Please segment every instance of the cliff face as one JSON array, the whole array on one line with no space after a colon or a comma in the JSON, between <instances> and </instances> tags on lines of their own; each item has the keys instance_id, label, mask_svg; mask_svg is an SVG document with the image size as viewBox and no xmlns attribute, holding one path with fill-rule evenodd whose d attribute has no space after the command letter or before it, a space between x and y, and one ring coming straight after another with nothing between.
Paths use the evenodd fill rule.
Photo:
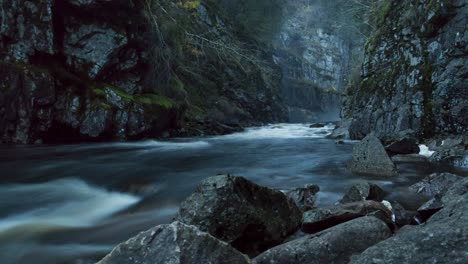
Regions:
<instances>
[{"instance_id":1,"label":"cliff face","mask_svg":"<svg viewBox=\"0 0 468 264\"><path fill-rule=\"evenodd\" d=\"M216 134L229 132L240 126L262 122L284 121L286 117L278 95L279 91L278 68L267 66L272 63L268 51L257 49L244 52L244 46L217 13L216 7L199 1L171 1L45 0L37 1L15 0L0 0L0 141L6 143L59 142L111 140L127 140L168 135Z\"/></svg>"},{"instance_id":2,"label":"cliff face","mask_svg":"<svg viewBox=\"0 0 468 264\"><path fill-rule=\"evenodd\" d=\"M468 34L467 30L468 4L462 0L402 1L388 1L378 13L381 22L376 33L367 42L361 82L347 89L344 107L344 117L352 120L349 130L351 139L361 139L371 131L375 131L379 137L393 137L400 133L411 134L423 140L437 135L458 134L466 134L468 129L468 89L467 85L468 69L467 55L468 51Z\"/></svg>"},{"instance_id":3,"label":"cliff face","mask_svg":"<svg viewBox=\"0 0 468 264\"><path fill-rule=\"evenodd\" d=\"M289 108L290 118L294 121L304 121L304 116L307 121L313 121L338 118L339 114L340 94L346 85L349 72L352 49L350 41L343 38L336 32L318 25L320 21L329 10L321 8L319 4L313 6L307 2L299 6L295 14L286 20L275 43L276 51L276 56L275 60L282 69L282 95Z\"/></svg>"}]
</instances>

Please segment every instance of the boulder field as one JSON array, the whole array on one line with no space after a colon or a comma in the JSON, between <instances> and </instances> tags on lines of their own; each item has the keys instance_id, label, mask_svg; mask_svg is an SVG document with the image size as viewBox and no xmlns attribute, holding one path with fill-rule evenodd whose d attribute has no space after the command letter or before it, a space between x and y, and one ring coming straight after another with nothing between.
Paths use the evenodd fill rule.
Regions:
<instances>
[{"instance_id":1,"label":"boulder field","mask_svg":"<svg viewBox=\"0 0 468 264\"><path fill-rule=\"evenodd\" d=\"M174 222L170 224L160 225L141 233L116 247L98 264L131 264L178 263L182 264L209 263L398 263L466 263L468 259L466 251L468 244L468 179L463 177L447 179L447 174L430 176L407 191L419 192L423 188L428 196L438 197L440 207L432 212L423 223L417 225L415 219L418 215L409 213L400 205L382 200L383 196L378 185L362 182L351 187L338 205L328 208L313 208L302 213L293 200L282 192L257 185L241 177L226 175L222 175L206 178L198 187L194 193L183 202ZM314 226L319 228L304 228L315 223L326 223ZM294 234L299 229L302 223L302 232ZM404 215L408 221L400 221ZM369 195L376 192L380 195Z\"/></svg>"}]
</instances>

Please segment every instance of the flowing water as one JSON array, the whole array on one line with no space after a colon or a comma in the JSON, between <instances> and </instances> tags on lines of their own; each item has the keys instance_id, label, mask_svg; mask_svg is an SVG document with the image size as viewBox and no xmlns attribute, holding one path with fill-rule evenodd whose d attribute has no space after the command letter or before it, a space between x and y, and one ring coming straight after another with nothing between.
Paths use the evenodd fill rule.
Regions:
<instances>
[{"instance_id":1,"label":"flowing water","mask_svg":"<svg viewBox=\"0 0 468 264\"><path fill-rule=\"evenodd\" d=\"M352 184L363 179L378 183L389 192L388 199L397 199L411 207L415 205L407 201L419 201L406 190L407 186L436 169L426 164L399 164L400 176L392 178L381 178L350 174L346 169L346 162L350 159L353 142L338 145L332 140L325 139L325 135L331 132L333 125L322 128L313 128L300 124L280 124L249 129L244 132L225 136L126 143L90 144L50 146L0 146L0 264L17 263L91 263L111 250L114 246L141 231L162 223L168 223L177 212L179 203L190 194L202 179L219 174L242 175L259 184L282 190L310 183L318 184L321 188L318 198L319 205L334 204Z\"/></svg>"}]
</instances>

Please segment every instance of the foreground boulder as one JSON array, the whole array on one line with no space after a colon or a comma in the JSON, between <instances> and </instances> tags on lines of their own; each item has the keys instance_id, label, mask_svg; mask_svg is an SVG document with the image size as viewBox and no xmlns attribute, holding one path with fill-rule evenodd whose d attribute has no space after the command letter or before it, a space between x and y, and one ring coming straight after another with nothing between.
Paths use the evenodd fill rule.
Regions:
<instances>
[{"instance_id":1,"label":"foreground boulder","mask_svg":"<svg viewBox=\"0 0 468 264\"><path fill-rule=\"evenodd\" d=\"M179 222L175 222L171 224L161 225L141 233L116 247L105 257L97 264L131 264L135 263L142 264L191 264L208 263L245 264L250 263L249 258L230 246L230 245L215 238L207 233L202 232L194 226L190 226Z\"/></svg>"},{"instance_id":2,"label":"foreground boulder","mask_svg":"<svg viewBox=\"0 0 468 264\"><path fill-rule=\"evenodd\" d=\"M304 237L273 248L263 253L254 259L253 262L259 264L265 264L278 263L285 264L308 263L312 264L317 263L346 263L352 255L362 252L367 248L391 236L391 231L384 222L374 217L363 217L339 225L316 234Z\"/></svg>"},{"instance_id":3,"label":"foreground boulder","mask_svg":"<svg viewBox=\"0 0 468 264\"><path fill-rule=\"evenodd\" d=\"M282 192L259 186L241 177L223 175L208 178L201 183L195 192L182 203L179 212L178 219L187 224L192 224L220 239L229 243L241 251L250 255L254 255L280 243L289 235L293 233L300 227L301 212L291 199L287 198Z\"/></svg>"},{"instance_id":4,"label":"foreground boulder","mask_svg":"<svg viewBox=\"0 0 468 264\"><path fill-rule=\"evenodd\" d=\"M360 255L352 259L351 263L361 264L372 263L400 264L401 263L468 263L468 255L466 250L468 246L468 178L453 184L441 200L445 207L432 216L424 225L416 226L408 226L404 228L393 237L369 248Z\"/></svg>"},{"instance_id":5,"label":"foreground boulder","mask_svg":"<svg viewBox=\"0 0 468 264\"><path fill-rule=\"evenodd\" d=\"M286 192L286 195L292 199L298 207L300 209L303 211L309 210L313 208L314 208L316 200L316 194L320 191L320 187L317 185L312 184L308 184L303 187L295 188Z\"/></svg>"},{"instance_id":6,"label":"foreground boulder","mask_svg":"<svg viewBox=\"0 0 468 264\"><path fill-rule=\"evenodd\" d=\"M367 200L371 200L380 202L384 199L385 194L384 190L379 186L375 184L367 182L362 182L353 185L345 194L340 201L341 204L356 202Z\"/></svg>"},{"instance_id":7,"label":"foreground boulder","mask_svg":"<svg viewBox=\"0 0 468 264\"><path fill-rule=\"evenodd\" d=\"M305 212L303 215L302 226L302 231L308 233L315 233L320 231L350 220L368 215L375 216L383 220L388 224L392 224L392 213L386 206L381 203L373 201L362 201L360 202L348 203L343 205L339 205L323 208L319 208Z\"/></svg>"},{"instance_id":8,"label":"foreground boulder","mask_svg":"<svg viewBox=\"0 0 468 264\"><path fill-rule=\"evenodd\" d=\"M349 168L353 173L368 174L387 176L396 176L398 173L395 165L388 155L379 139L372 133L364 138L361 142L354 146L353 151L353 158L349 164Z\"/></svg>"}]
</instances>

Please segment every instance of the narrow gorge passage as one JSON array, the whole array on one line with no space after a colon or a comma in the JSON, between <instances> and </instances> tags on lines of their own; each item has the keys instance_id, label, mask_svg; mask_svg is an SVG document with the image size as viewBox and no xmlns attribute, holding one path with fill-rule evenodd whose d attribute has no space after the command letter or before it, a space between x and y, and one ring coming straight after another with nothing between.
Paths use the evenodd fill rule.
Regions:
<instances>
[{"instance_id":1,"label":"narrow gorge passage","mask_svg":"<svg viewBox=\"0 0 468 264\"><path fill-rule=\"evenodd\" d=\"M0 0L0 264L303 264L342 263L359 264L468 263L468 0L30 0Z\"/></svg>"}]
</instances>

